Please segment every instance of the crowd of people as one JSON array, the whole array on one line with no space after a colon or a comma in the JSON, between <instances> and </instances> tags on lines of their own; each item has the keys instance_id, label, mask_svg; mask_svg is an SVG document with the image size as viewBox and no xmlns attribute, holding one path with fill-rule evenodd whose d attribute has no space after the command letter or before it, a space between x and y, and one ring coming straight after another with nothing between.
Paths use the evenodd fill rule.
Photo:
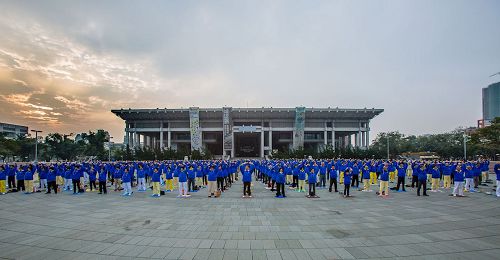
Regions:
<instances>
[{"instance_id":1,"label":"crowd of people","mask_svg":"<svg viewBox=\"0 0 500 260\"><path fill-rule=\"evenodd\" d=\"M450 190L452 196L464 196L464 192L474 192L487 189L487 183L493 183L489 176L490 162L486 160L472 161L436 161L374 160L336 159L327 160L297 159L287 160L229 160L169 161L71 162L54 163L0 164L0 195L12 192L23 192L30 194L35 192L58 193L62 191L78 194L95 191L99 194L107 194L109 188L126 196L131 196L134 188L136 192L152 191L151 196L156 197L178 190L178 197L187 198L194 192L206 189L208 197L218 197L229 188L241 177L243 184L243 197L247 198L252 197L253 180L260 182L278 198L286 198L286 190L306 193L306 197L317 198L316 189L326 189L330 192L338 192L343 187L341 194L345 197L351 197L351 188L364 192L372 192L372 186L378 185L377 196L387 197L390 191L405 192L409 186L415 190L417 196L428 196L427 188L429 184L431 192ZM496 196L500 198L500 163L493 166L496 177ZM407 179L411 184L406 184Z\"/></svg>"}]
</instances>

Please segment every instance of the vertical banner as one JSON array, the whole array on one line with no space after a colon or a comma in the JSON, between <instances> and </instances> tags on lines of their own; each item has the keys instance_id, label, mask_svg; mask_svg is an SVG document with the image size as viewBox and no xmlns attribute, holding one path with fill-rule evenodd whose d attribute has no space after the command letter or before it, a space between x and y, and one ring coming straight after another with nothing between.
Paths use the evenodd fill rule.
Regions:
<instances>
[{"instance_id":1,"label":"vertical banner","mask_svg":"<svg viewBox=\"0 0 500 260\"><path fill-rule=\"evenodd\" d=\"M304 146L304 138L305 118L305 107L296 107L295 123L294 128L293 145L293 149L298 149Z\"/></svg>"},{"instance_id":2,"label":"vertical banner","mask_svg":"<svg viewBox=\"0 0 500 260\"><path fill-rule=\"evenodd\" d=\"M232 127L231 112L232 108L228 107L224 107L223 110L223 149L224 151L228 150L232 150L232 145L233 141L232 136Z\"/></svg>"},{"instance_id":3,"label":"vertical banner","mask_svg":"<svg viewBox=\"0 0 500 260\"><path fill-rule=\"evenodd\" d=\"M199 118L199 108L195 107L189 108L190 126L191 148L191 150L198 150L200 151L202 147L201 138L201 132Z\"/></svg>"}]
</instances>

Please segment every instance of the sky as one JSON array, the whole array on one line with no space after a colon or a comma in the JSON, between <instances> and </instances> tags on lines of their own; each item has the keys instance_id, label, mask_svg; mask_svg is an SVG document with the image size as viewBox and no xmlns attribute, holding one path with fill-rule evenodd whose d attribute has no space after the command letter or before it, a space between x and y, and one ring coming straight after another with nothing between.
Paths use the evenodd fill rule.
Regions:
<instances>
[{"instance_id":1,"label":"sky","mask_svg":"<svg viewBox=\"0 0 500 260\"><path fill-rule=\"evenodd\" d=\"M481 88L500 80L500 76L489 77L500 70L500 1L471 0L327 1L117 1L30 1L0 1L0 121L25 125L45 132L76 133L99 129L107 129L117 142L124 140L124 122L111 113L111 109L127 108L248 107L297 107L384 108L385 112L371 121L372 139L380 132L399 131L405 134L425 134L449 131L461 126L473 126L481 116Z\"/></svg>"}]
</instances>

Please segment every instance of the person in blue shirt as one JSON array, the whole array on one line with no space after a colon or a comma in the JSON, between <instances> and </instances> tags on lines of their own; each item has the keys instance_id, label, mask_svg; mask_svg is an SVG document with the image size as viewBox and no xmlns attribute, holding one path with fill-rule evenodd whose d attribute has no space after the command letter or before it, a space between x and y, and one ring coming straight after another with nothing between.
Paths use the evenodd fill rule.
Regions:
<instances>
[{"instance_id":1,"label":"person in blue shirt","mask_svg":"<svg viewBox=\"0 0 500 260\"><path fill-rule=\"evenodd\" d=\"M306 174L306 170L304 166L303 165L299 167L299 170L297 175L298 177L298 186L297 191L300 192L305 192L305 186Z\"/></svg>"},{"instance_id":2,"label":"person in blue shirt","mask_svg":"<svg viewBox=\"0 0 500 260\"><path fill-rule=\"evenodd\" d=\"M8 166L8 164L6 168L7 170L7 174L8 188L11 189L16 188L15 179L17 170L17 166L16 165L12 165Z\"/></svg>"},{"instance_id":3,"label":"person in blue shirt","mask_svg":"<svg viewBox=\"0 0 500 260\"><path fill-rule=\"evenodd\" d=\"M40 184L39 182L40 191L45 191L47 190L47 186L48 182L47 179L47 175L48 167L44 165L40 167L38 171L39 180Z\"/></svg>"},{"instance_id":4,"label":"person in blue shirt","mask_svg":"<svg viewBox=\"0 0 500 260\"><path fill-rule=\"evenodd\" d=\"M218 177L217 171L215 165L210 165L209 170L207 175L208 185L208 197L212 197L215 196L215 192L217 187L217 181Z\"/></svg>"},{"instance_id":5,"label":"person in blue shirt","mask_svg":"<svg viewBox=\"0 0 500 260\"><path fill-rule=\"evenodd\" d=\"M275 178L276 180L276 198L285 198L285 191L286 175L285 175L283 167L280 167L277 173Z\"/></svg>"},{"instance_id":6,"label":"person in blue shirt","mask_svg":"<svg viewBox=\"0 0 500 260\"><path fill-rule=\"evenodd\" d=\"M56 171L57 171L54 165L50 165L46 175L47 179L48 188L46 194L51 194L51 189L53 189L55 194L57 194L58 190L56 182L56 175L57 175Z\"/></svg>"},{"instance_id":7,"label":"person in blue shirt","mask_svg":"<svg viewBox=\"0 0 500 260\"><path fill-rule=\"evenodd\" d=\"M205 187L204 180L203 181L204 171L204 165L200 163L196 165L195 172L197 188L200 188Z\"/></svg>"},{"instance_id":8,"label":"person in blue shirt","mask_svg":"<svg viewBox=\"0 0 500 260\"><path fill-rule=\"evenodd\" d=\"M473 185L474 185L474 172L471 165L467 165L465 168L465 190L469 192L475 192Z\"/></svg>"},{"instance_id":9,"label":"person in blue shirt","mask_svg":"<svg viewBox=\"0 0 500 260\"><path fill-rule=\"evenodd\" d=\"M34 174L36 170L36 166L32 165L29 165L26 169L24 175L24 185L26 188L26 194L31 194L33 191L33 186Z\"/></svg>"},{"instance_id":10,"label":"person in blue shirt","mask_svg":"<svg viewBox=\"0 0 500 260\"><path fill-rule=\"evenodd\" d=\"M71 187L72 181L72 177L74 169L74 166L67 165L66 170L64 174L65 182L64 190L68 191L72 191L72 185Z\"/></svg>"},{"instance_id":11,"label":"person in blue shirt","mask_svg":"<svg viewBox=\"0 0 500 260\"><path fill-rule=\"evenodd\" d=\"M389 178L390 173L389 170L388 165L384 165L380 173L379 178L380 176L380 181L379 196L383 196L387 197L389 194L388 195L389 188L388 190Z\"/></svg>"},{"instance_id":12,"label":"person in blue shirt","mask_svg":"<svg viewBox=\"0 0 500 260\"><path fill-rule=\"evenodd\" d=\"M481 181L481 166L479 162L473 164L474 180L474 188L477 189L479 188L479 185Z\"/></svg>"},{"instance_id":13,"label":"person in blue shirt","mask_svg":"<svg viewBox=\"0 0 500 260\"><path fill-rule=\"evenodd\" d=\"M92 165L88 168L88 172L87 172L89 180L89 188L91 192L95 190L96 191L97 191L97 187L96 183L97 177L97 173L94 167L94 165Z\"/></svg>"},{"instance_id":14,"label":"person in blue shirt","mask_svg":"<svg viewBox=\"0 0 500 260\"><path fill-rule=\"evenodd\" d=\"M426 189L427 183L427 171L428 173L427 165L423 164L422 164L417 168L418 170L418 181L417 192L417 196L421 196L420 195L421 188L423 191L423 196L428 196Z\"/></svg>"},{"instance_id":15,"label":"person in blue shirt","mask_svg":"<svg viewBox=\"0 0 500 260\"><path fill-rule=\"evenodd\" d=\"M363 167L362 171L363 187L363 192L371 192L371 179L370 166L367 162Z\"/></svg>"},{"instance_id":16,"label":"person in blue shirt","mask_svg":"<svg viewBox=\"0 0 500 260\"><path fill-rule=\"evenodd\" d=\"M331 164L329 171L330 184L329 185L329 192L332 192L332 186L334 186L334 192L338 193L337 184L337 178L338 176L335 164Z\"/></svg>"},{"instance_id":17,"label":"person in blue shirt","mask_svg":"<svg viewBox=\"0 0 500 260\"><path fill-rule=\"evenodd\" d=\"M406 192L405 188L405 184L406 168L405 164L401 163L400 163L397 168L397 177L398 177L397 181L397 185L396 189L399 193L400 187L402 187L402 192Z\"/></svg>"},{"instance_id":18,"label":"person in blue shirt","mask_svg":"<svg viewBox=\"0 0 500 260\"><path fill-rule=\"evenodd\" d=\"M326 176L328 169L326 164L324 163L326 162L321 162L321 164L319 166L319 172L320 176L319 181L319 187L325 188L326 186Z\"/></svg>"},{"instance_id":19,"label":"person in blue shirt","mask_svg":"<svg viewBox=\"0 0 500 260\"><path fill-rule=\"evenodd\" d=\"M6 193L6 183L7 171L8 171L5 166L6 165L0 165L0 193L1 195L5 195Z\"/></svg>"},{"instance_id":20,"label":"person in blue shirt","mask_svg":"<svg viewBox=\"0 0 500 260\"><path fill-rule=\"evenodd\" d=\"M80 181L81 176L80 167L79 165L76 165L75 169L72 173L71 179L72 177L73 190L73 194L79 194L82 189L80 187L81 184Z\"/></svg>"},{"instance_id":21,"label":"person in blue shirt","mask_svg":"<svg viewBox=\"0 0 500 260\"><path fill-rule=\"evenodd\" d=\"M317 174L314 167L311 167L308 174L309 193L309 197L316 197L316 193L315 192L316 190Z\"/></svg>"},{"instance_id":22,"label":"person in blue shirt","mask_svg":"<svg viewBox=\"0 0 500 260\"><path fill-rule=\"evenodd\" d=\"M121 179L123 174L123 170L121 169L120 165L116 165L115 170L113 174L114 187L114 191L119 191L123 190L122 185L122 179Z\"/></svg>"},{"instance_id":23,"label":"person in blue shirt","mask_svg":"<svg viewBox=\"0 0 500 260\"><path fill-rule=\"evenodd\" d=\"M494 171L496 175L496 196L499 197L500 197L500 163L496 163L494 167Z\"/></svg>"},{"instance_id":24,"label":"person in blue shirt","mask_svg":"<svg viewBox=\"0 0 500 260\"><path fill-rule=\"evenodd\" d=\"M123 171L122 179L122 183L124 191L122 195L123 196L131 196L132 194L131 181L132 183L132 175L130 171L129 167L125 167Z\"/></svg>"},{"instance_id":25,"label":"person in blue shirt","mask_svg":"<svg viewBox=\"0 0 500 260\"><path fill-rule=\"evenodd\" d=\"M187 188L188 175L185 165L181 164L180 167L178 178L179 178L179 193L178 197L188 197L188 186Z\"/></svg>"},{"instance_id":26,"label":"person in blue shirt","mask_svg":"<svg viewBox=\"0 0 500 260\"><path fill-rule=\"evenodd\" d=\"M173 173L172 169L170 165L166 165L164 166L165 182L165 188L166 192L172 192L174 191L173 182Z\"/></svg>"},{"instance_id":27,"label":"person in blue shirt","mask_svg":"<svg viewBox=\"0 0 500 260\"><path fill-rule=\"evenodd\" d=\"M24 178L26 169L25 171L25 167L27 166L19 167L21 168L16 171L17 186L17 190L20 191L25 191Z\"/></svg>"},{"instance_id":28,"label":"person in blue shirt","mask_svg":"<svg viewBox=\"0 0 500 260\"><path fill-rule=\"evenodd\" d=\"M350 193L349 195L350 190L352 175L352 168L348 167L344 170L344 189L343 194L344 198L349 197L350 197Z\"/></svg>"},{"instance_id":29,"label":"person in blue shirt","mask_svg":"<svg viewBox=\"0 0 500 260\"><path fill-rule=\"evenodd\" d=\"M445 162L445 164L441 167L441 171L443 176L443 187L444 189L448 189L451 188L451 179L452 167L449 162Z\"/></svg>"},{"instance_id":30,"label":"person in blue shirt","mask_svg":"<svg viewBox=\"0 0 500 260\"><path fill-rule=\"evenodd\" d=\"M360 169L357 163L354 163L352 167L351 168L351 172L350 170L351 176L351 186L354 187L359 188L359 179Z\"/></svg>"},{"instance_id":31,"label":"person in blue shirt","mask_svg":"<svg viewBox=\"0 0 500 260\"><path fill-rule=\"evenodd\" d=\"M150 196L155 197L160 197L160 185L161 173L157 167L154 167L151 181L153 185L153 194Z\"/></svg>"},{"instance_id":32,"label":"person in blue shirt","mask_svg":"<svg viewBox=\"0 0 500 260\"><path fill-rule=\"evenodd\" d=\"M102 167L98 170L99 194L107 194L107 170Z\"/></svg>"},{"instance_id":33,"label":"person in blue shirt","mask_svg":"<svg viewBox=\"0 0 500 260\"><path fill-rule=\"evenodd\" d=\"M418 163L413 162L412 165L408 166L411 167L413 169L412 174L412 182L411 187L413 188L417 187L418 189L418 177L420 169L420 165L416 164Z\"/></svg>"},{"instance_id":34,"label":"person in blue shirt","mask_svg":"<svg viewBox=\"0 0 500 260\"><path fill-rule=\"evenodd\" d=\"M190 164L187 171L187 177L188 175L187 184L189 192L195 192L197 191L195 185L196 187L196 181L195 183L196 177L196 173L195 166L194 164Z\"/></svg>"},{"instance_id":35,"label":"person in blue shirt","mask_svg":"<svg viewBox=\"0 0 500 260\"><path fill-rule=\"evenodd\" d=\"M490 162L489 160L485 160L480 162L481 178L481 183L483 182L487 182L489 178L489 168Z\"/></svg>"},{"instance_id":36,"label":"person in blue shirt","mask_svg":"<svg viewBox=\"0 0 500 260\"><path fill-rule=\"evenodd\" d=\"M243 197L251 197L251 191L252 175L253 171L255 167L254 167L253 163L247 162L240 165L240 172L242 173L243 189Z\"/></svg>"},{"instance_id":37,"label":"person in blue shirt","mask_svg":"<svg viewBox=\"0 0 500 260\"><path fill-rule=\"evenodd\" d=\"M135 167L137 176L137 190L138 192L142 192L146 191L146 171L144 168L142 162Z\"/></svg>"},{"instance_id":38,"label":"person in blue shirt","mask_svg":"<svg viewBox=\"0 0 500 260\"><path fill-rule=\"evenodd\" d=\"M456 165L456 169L454 175L454 187L452 195L456 197L456 196L463 197L464 189L464 182L465 174L461 164Z\"/></svg>"},{"instance_id":39,"label":"person in blue shirt","mask_svg":"<svg viewBox=\"0 0 500 260\"><path fill-rule=\"evenodd\" d=\"M439 188L440 182L441 172L440 172L438 164L436 163L431 169L431 175L432 179L431 184L431 191L433 192L437 192Z\"/></svg>"}]
</instances>

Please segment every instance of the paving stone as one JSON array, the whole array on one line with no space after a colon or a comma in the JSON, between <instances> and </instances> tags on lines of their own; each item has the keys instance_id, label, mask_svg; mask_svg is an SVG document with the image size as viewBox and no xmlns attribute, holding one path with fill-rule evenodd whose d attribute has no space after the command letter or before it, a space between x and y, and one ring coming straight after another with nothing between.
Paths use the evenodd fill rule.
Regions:
<instances>
[{"instance_id":1,"label":"paving stone","mask_svg":"<svg viewBox=\"0 0 500 260\"><path fill-rule=\"evenodd\" d=\"M153 200L148 193L134 193L133 197L125 199L113 192L104 197L93 193L86 193L77 197L64 193L57 196L45 197L38 195L6 194L0 201L2 212L0 216L0 258L11 259L133 259L137 258L176 259L288 259L366 259L370 258L449 259L497 259L500 251L500 204L496 198L480 193L468 194L467 198L459 199L450 197L445 193L433 193L427 198L415 196L415 190L404 193L394 193L387 199L380 199L373 193L365 193L354 190L352 200L344 200L324 189L318 189L319 199L311 200L305 198L303 193L287 192L288 199L277 199L259 183L255 182L253 188L255 198L246 200L241 199L241 183L236 183L218 199L207 199L205 193L193 193L190 199L176 199L174 192ZM125 216L116 212L129 212Z\"/></svg>"}]
</instances>

